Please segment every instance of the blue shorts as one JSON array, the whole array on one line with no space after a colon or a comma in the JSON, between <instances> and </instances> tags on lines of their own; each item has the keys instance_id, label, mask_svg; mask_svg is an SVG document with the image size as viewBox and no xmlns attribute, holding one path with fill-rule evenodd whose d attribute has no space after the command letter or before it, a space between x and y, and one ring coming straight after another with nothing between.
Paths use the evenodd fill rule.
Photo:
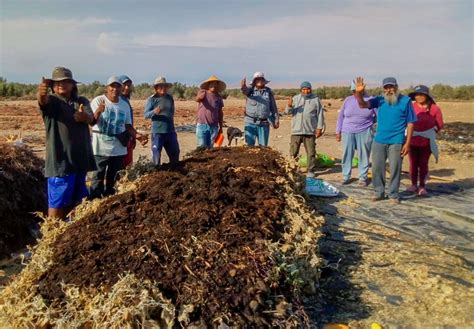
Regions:
<instances>
[{"instance_id":1,"label":"blue shorts","mask_svg":"<svg viewBox=\"0 0 474 329\"><path fill-rule=\"evenodd\" d=\"M86 185L86 173L82 173L78 174L71 174L59 177L48 177L48 204L49 208L63 208L76 205L81 202L82 199L88 196L88 191Z\"/></svg>"}]
</instances>

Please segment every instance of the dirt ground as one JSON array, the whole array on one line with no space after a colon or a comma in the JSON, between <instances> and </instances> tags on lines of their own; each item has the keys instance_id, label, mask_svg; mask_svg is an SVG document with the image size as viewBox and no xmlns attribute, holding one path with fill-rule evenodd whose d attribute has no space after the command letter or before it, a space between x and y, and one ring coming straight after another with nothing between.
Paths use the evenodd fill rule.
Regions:
<instances>
[{"instance_id":1,"label":"dirt ground","mask_svg":"<svg viewBox=\"0 0 474 329\"><path fill-rule=\"evenodd\" d=\"M326 219L325 236L319 246L327 264L322 274L321 295L328 301L324 306L307 300L316 327L329 322L351 323L354 328L365 328L373 322L384 324L389 328L469 328L474 323L472 303L466 302L474 298L474 280L473 273L474 253L472 242L474 235L474 211L471 206L474 195L472 136L474 121L474 102L438 102L447 125L446 134L440 133L440 163L430 160L430 177L427 187L431 194L428 199L404 195L400 207L393 207L384 202L374 204L370 202L371 188L358 188L354 186L341 186L340 166L318 170L319 176L340 188L342 196L331 199L312 198L309 203ZM44 155L44 129L34 101L0 101L0 138L15 135L31 146L38 155ZM194 122L196 103L188 101L177 101L176 124L182 156L195 148ZM325 100L327 131L317 142L317 150L340 160L343 146L335 141L335 123L342 100ZM282 116L280 129L270 131L270 146L288 156L291 118ZM244 100L226 100L224 112L227 125L243 129ZM135 110L136 126L140 131L147 131L147 123L142 119L143 101L131 101ZM133 156L137 159L141 155L150 157L150 147L138 145ZM408 160L404 160L402 189L408 186ZM8 275L12 270L8 265L0 265L0 281L3 269ZM278 107L282 113L286 101L278 100ZM352 174L356 178L357 168Z\"/></svg>"}]
</instances>

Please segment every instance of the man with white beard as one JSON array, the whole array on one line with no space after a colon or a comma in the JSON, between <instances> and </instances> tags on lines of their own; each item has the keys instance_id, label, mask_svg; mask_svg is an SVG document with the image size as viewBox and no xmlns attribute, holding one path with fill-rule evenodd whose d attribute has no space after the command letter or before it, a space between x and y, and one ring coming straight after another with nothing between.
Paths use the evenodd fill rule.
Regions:
<instances>
[{"instance_id":1,"label":"man with white beard","mask_svg":"<svg viewBox=\"0 0 474 329\"><path fill-rule=\"evenodd\" d=\"M399 189L403 157L408 154L416 117L410 98L399 93L398 86L396 79L392 77L385 78L382 83L383 87L383 96L379 96L366 101L363 98L365 87L364 81L362 77L356 78L356 91L355 95L360 107L363 108L375 109L377 116L377 127L372 148L372 181L375 192L375 194L372 200L376 201L385 199L385 164L388 158L390 170L390 181L388 189L388 197L392 203L397 204L400 202L399 197Z\"/></svg>"}]
</instances>

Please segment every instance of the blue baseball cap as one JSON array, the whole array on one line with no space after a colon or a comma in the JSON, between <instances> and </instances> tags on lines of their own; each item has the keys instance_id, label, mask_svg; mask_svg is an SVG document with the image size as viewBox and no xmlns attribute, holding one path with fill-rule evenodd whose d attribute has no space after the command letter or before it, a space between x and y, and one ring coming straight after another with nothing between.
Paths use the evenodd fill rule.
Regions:
<instances>
[{"instance_id":1,"label":"blue baseball cap","mask_svg":"<svg viewBox=\"0 0 474 329\"><path fill-rule=\"evenodd\" d=\"M393 77L387 77L385 78L384 78L382 83L383 87L387 86L388 85L398 85L397 80Z\"/></svg>"},{"instance_id":2,"label":"blue baseball cap","mask_svg":"<svg viewBox=\"0 0 474 329\"><path fill-rule=\"evenodd\" d=\"M311 83L307 81L303 81L300 86L300 89L307 88L312 89L312 87Z\"/></svg>"},{"instance_id":3,"label":"blue baseball cap","mask_svg":"<svg viewBox=\"0 0 474 329\"><path fill-rule=\"evenodd\" d=\"M126 75L121 75L120 77L119 75L119 79L122 81L122 85L123 84L129 81L132 82L133 82L131 78Z\"/></svg>"}]
</instances>

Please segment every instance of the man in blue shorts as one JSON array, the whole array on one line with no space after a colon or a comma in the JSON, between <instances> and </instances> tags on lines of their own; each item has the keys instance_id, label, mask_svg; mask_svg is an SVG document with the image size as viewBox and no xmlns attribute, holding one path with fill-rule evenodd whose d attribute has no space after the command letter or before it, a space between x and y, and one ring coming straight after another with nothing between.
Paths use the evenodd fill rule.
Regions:
<instances>
[{"instance_id":1,"label":"man in blue shorts","mask_svg":"<svg viewBox=\"0 0 474 329\"><path fill-rule=\"evenodd\" d=\"M72 73L69 69L62 67L56 67L53 71L51 80L43 78L38 87L37 99L46 129L46 150L45 175L48 179L48 216L64 219L74 206L81 202L88 194L85 182L86 173L96 169L92 148L89 127L95 120L87 99L78 95L77 83L73 78Z\"/></svg>"}]
</instances>

